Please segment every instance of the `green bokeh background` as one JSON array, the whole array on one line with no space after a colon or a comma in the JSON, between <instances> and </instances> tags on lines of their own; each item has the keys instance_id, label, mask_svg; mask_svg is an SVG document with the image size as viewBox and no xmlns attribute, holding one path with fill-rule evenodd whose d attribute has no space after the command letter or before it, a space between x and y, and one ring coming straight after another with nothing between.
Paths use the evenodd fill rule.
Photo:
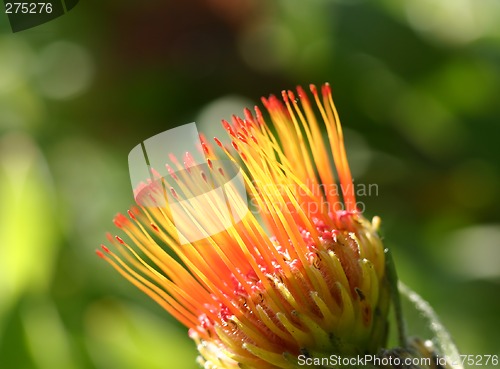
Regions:
<instances>
[{"instance_id":1,"label":"green bokeh background","mask_svg":"<svg viewBox=\"0 0 500 369\"><path fill-rule=\"evenodd\" d=\"M123 369L196 368L194 344L187 338L187 331L93 254L109 230L113 232L112 217L133 203L126 158L130 149L144 139L175 126L196 120L208 131L222 119L258 102L259 97L301 84L331 82L346 133L348 149L356 183L375 184L378 192L360 198L368 216L381 215L385 244L393 250L400 277L431 303L453 336L462 354L500 354L500 225L498 213L500 178L500 1L493 0L295 0L83 1L70 12L52 22L13 35L4 14L0 14L0 369Z\"/></svg>"}]
</instances>

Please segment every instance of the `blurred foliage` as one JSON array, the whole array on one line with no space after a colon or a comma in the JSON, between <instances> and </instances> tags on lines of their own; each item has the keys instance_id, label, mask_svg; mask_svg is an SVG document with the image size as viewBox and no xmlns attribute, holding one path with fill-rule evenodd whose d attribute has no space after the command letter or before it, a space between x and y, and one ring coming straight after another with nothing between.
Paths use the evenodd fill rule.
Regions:
<instances>
[{"instance_id":1,"label":"blurred foliage","mask_svg":"<svg viewBox=\"0 0 500 369\"><path fill-rule=\"evenodd\" d=\"M196 368L195 349L185 329L96 258L93 251L112 227L111 219L116 211L123 211L133 202L127 171L127 152L141 140L179 124L196 121L209 131L232 112L237 113L263 95L299 84L331 82L345 129L356 183L377 184L377 192L361 198L368 216L381 215L386 245L393 250L400 277L433 305L464 354L499 354L500 308L500 224L498 214L500 179L500 124L500 2L493 0L259 0L218 1L206 0L145 2L109 0L98 3L83 1L68 14L41 26L12 35L4 15L0 22L0 368L33 369Z\"/></svg>"}]
</instances>

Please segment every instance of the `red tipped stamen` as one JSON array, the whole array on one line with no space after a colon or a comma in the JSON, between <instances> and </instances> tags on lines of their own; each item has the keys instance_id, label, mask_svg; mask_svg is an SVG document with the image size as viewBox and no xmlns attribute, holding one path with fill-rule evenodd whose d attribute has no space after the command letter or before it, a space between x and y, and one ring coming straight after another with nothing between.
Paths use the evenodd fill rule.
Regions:
<instances>
[{"instance_id":1,"label":"red tipped stamen","mask_svg":"<svg viewBox=\"0 0 500 369\"><path fill-rule=\"evenodd\" d=\"M211 148L207 141L207 140L204 134L200 133L199 136L203 151L206 156L208 156L211 154L210 151Z\"/></svg>"},{"instance_id":2,"label":"red tipped stamen","mask_svg":"<svg viewBox=\"0 0 500 369\"><path fill-rule=\"evenodd\" d=\"M310 90L315 97L319 94L317 92L317 88L314 84L310 84L310 86L309 84Z\"/></svg>"},{"instance_id":3,"label":"red tipped stamen","mask_svg":"<svg viewBox=\"0 0 500 369\"><path fill-rule=\"evenodd\" d=\"M178 181L178 178L176 174L175 173L175 172L170 165L166 164L166 168L169 174L174 180Z\"/></svg>"},{"instance_id":4,"label":"red tipped stamen","mask_svg":"<svg viewBox=\"0 0 500 369\"><path fill-rule=\"evenodd\" d=\"M244 115L246 120L253 124L254 122L254 118L252 113L250 109L246 108L244 110Z\"/></svg>"},{"instance_id":5,"label":"red tipped stamen","mask_svg":"<svg viewBox=\"0 0 500 369\"><path fill-rule=\"evenodd\" d=\"M235 127L238 129L244 129L244 124L245 126L244 120L239 117L233 114L232 119L235 124Z\"/></svg>"},{"instance_id":6,"label":"red tipped stamen","mask_svg":"<svg viewBox=\"0 0 500 369\"><path fill-rule=\"evenodd\" d=\"M284 89L281 93L283 100L286 103L288 103L288 97L286 89L285 91Z\"/></svg>"},{"instance_id":7,"label":"red tipped stamen","mask_svg":"<svg viewBox=\"0 0 500 369\"><path fill-rule=\"evenodd\" d=\"M322 87L322 91L323 95L328 97L329 96L330 96L332 92L331 87L329 83L325 83Z\"/></svg>"},{"instance_id":8,"label":"red tipped stamen","mask_svg":"<svg viewBox=\"0 0 500 369\"><path fill-rule=\"evenodd\" d=\"M262 103L266 109L269 109L269 103L268 99L267 99L264 97L262 97L261 100Z\"/></svg>"},{"instance_id":9,"label":"red tipped stamen","mask_svg":"<svg viewBox=\"0 0 500 369\"><path fill-rule=\"evenodd\" d=\"M238 139L244 143L248 143L246 138L241 134L238 134Z\"/></svg>"},{"instance_id":10,"label":"red tipped stamen","mask_svg":"<svg viewBox=\"0 0 500 369\"><path fill-rule=\"evenodd\" d=\"M237 136L236 135L234 129L230 123L225 120L222 120L222 123L225 130L233 137Z\"/></svg>"},{"instance_id":11,"label":"red tipped stamen","mask_svg":"<svg viewBox=\"0 0 500 369\"><path fill-rule=\"evenodd\" d=\"M222 142L216 137L214 137L214 140L218 146L222 148L223 146Z\"/></svg>"},{"instance_id":12,"label":"red tipped stamen","mask_svg":"<svg viewBox=\"0 0 500 369\"><path fill-rule=\"evenodd\" d=\"M123 226L117 218L116 217L113 221L114 225L119 228L121 229Z\"/></svg>"},{"instance_id":13,"label":"red tipped stamen","mask_svg":"<svg viewBox=\"0 0 500 369\"><path fill-rule=\"evenodd\" d=\"M158 179L162 178L162 176L158 171L153 168L150 169L150 170L153 177L153 178Z\"/></svg>"},{"instance_id":14,"label":"red tipped stamen","mask_svg":"<svg viewBox=\"0 0 500 369\"><path fill-rule=\"evenodd\" d=\"M106 234L106 238L107 238L109 242L114 243L115 241L115 240L112 234L108 232Z\"/></svg>"},{"instance_id":15,"label":"red tipped stamen","mask_svg":"<svg viewBox=\"0 0 500 369\"><path fill-rule=\"evenodd\" d=\"M194 158L193 157L191 153L190 152L186 152L185 155L185 162L186 162L191 166L195 164Z\"/></svg>"},{"instance_id":16,"label":"red tipped stamen","mask_svg":"<svg viewBox=\"0 0 500 369\"><path fill-rule=\"evenodd\" d=\"M208 155L210 154L209 149L206 143L207 142L202 142L202 148L205 154Z\"/></svg>"},{"instance_id":17,"label":"red tipped stamen","mask_svg":"<svg viewBox=\"0 0 500 369\"><path fill-rule=\"evenodd\" d=\"M179 164L178 163L177 157L172 153L169 153L168 156L171 162L175 164Z\"/></svg>"},{"instance_id":18,"label":"red tipped stamen","mask_svg":"<svg viewBox=\"0 0 500 369\"><path fill-rule=\"evenodd\" d=\"M265 125L262 113L259 107L255 105L254 110L256 114L256 118L259 125Z\"/></svg>"}]
</instances>

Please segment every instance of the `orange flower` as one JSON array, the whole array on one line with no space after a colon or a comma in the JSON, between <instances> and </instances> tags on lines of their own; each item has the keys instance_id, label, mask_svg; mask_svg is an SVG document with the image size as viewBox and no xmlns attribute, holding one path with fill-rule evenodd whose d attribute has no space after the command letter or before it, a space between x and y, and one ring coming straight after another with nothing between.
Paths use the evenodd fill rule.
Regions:
<instances>
[{"instance_id":1,"label":"orange flower","mask_svg":"<svg viewBox=\"0 0 500 369\"><path fill-rule=\"evenodd\" d=\"M344 148L343 134L328 84L322 86L321 97L314 85L310 87L314 100L314 105L301 87L297 88L298 100L292 91L282 92L282 101L273 96L262 100L272 122L269 126L259 108L244 111L244 118L233 117L233 124L223 121L232 141L232 148L226 147L216 138L218 149L201 138L208 165L205 169L194 168L175 178L176 186L189 193L206 182L207 173L224 178L228 174L213 164L224 158L241 166L252 211L222 231L192 242L180 242L178 237L179 219L174 219L169 204L133 207L126 216L118 214L114 222L128 237L108 237L117 253L104 246L97 253L127 279L152 298L189 329L190 335L198 344L201 362L205 368L295 368L301 366L299 357L326 358L333 354L348 355L375 353L385 344L389 289L385 276L384 250L377 233L378 220L369 223L357 209L353 183ZM204 207L198 207L193 217L203 219ZM224 222L215 215L203 222ZM340 181L335 180L334 165ZM326 127L327 139L322 136Z\"/></svg>"}]
</instances>

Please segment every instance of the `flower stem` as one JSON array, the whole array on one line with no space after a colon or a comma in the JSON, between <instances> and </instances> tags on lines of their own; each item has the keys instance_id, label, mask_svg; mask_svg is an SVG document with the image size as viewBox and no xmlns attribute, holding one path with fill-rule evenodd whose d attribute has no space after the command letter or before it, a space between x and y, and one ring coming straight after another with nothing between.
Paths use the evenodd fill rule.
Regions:
<instances>
[{"instance_id":1,"label":"flower stem","mask_svg":"<svg viewBox=\"0 0 500 369\"><path fill-rule=\"evenodd\" d=\"M398 336L398 340L400 347L407 347L407 341L406 328L405 326L398 285L398 278L396 270L391 251L387 247L384 251L386 255L385 261L386 267L387 278L389 282L390 293L392 302L394 306L395 316L397 328Z\"/></svg>"}]
</instances>

